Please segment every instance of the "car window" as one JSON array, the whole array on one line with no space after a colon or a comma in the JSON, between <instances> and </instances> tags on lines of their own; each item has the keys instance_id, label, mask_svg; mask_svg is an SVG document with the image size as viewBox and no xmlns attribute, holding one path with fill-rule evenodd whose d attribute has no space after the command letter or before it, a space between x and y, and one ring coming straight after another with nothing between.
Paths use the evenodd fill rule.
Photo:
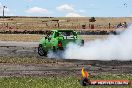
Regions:
<instances>
[{"instance_id":1,"label":"car window","mask_svg":"<svg viewBox=\"0 0 132 88\"><path fill-rule=\"evenodd\" d=\"M66 39L73 39L75 35L74 36L74 32L70 31L66 31L62 32L58 32L59 37L60 36L63 36L65 40Z\"/></svg>"}]
</instances>

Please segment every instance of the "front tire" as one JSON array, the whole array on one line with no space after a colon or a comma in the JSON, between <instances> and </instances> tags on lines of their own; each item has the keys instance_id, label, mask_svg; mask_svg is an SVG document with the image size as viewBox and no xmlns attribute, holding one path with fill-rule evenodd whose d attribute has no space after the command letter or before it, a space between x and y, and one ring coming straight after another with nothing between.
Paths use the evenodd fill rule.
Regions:
<instances>
[{"instance_id":1,"label":"front tire","mask_svg":"<svg viewBox=\"0 0 132 88\"><path fill-rule=\"evenodd\" d=\"M81 40L81 46L84 46L84 40Z\"/></svg>"},{"instance_id":2,"label":"front tire","mask_svg":"<svg viewBox=\"0 0 132 88\"><path fill-rule=\"evenodd\" d=\"M47 51L41 46L43 45L39 45L38 50L38 54L41 56L47 56Z\"/></svg>"}]
</instances>

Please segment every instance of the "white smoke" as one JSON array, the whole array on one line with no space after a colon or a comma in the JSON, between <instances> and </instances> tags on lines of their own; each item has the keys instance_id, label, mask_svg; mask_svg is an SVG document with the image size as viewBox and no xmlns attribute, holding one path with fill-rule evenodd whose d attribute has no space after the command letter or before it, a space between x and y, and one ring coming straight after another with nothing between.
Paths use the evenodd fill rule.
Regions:
<instances>
[{"instance_id":1,"label":"white smoke","mask_svg":"<svg viewBox=\"0 0 132 88\"><path fill-rule=\"evenodd\" d=\"M111 35L105 40L98 40L100 39L93 41L89 41L85 43L83 47L81 47L75 44L70 44L68 45L66 50L63 55L63 58L68 59L73 59L90 60L132 60L132 26L130 26L130 27L119 35Z\"/></svg>"},{"instance_id":2,"label":"white smoke","mask_svg":"<svg viewBox=\"0 0 132 88\"><path fill-rule=\"evenodd\" d=\"M64 58L64 56L62 55L64 55L63 51L59 51L55 52L49 51L48 54L48 58L57 58L55 59L60 58Z\"/></svg>"}]
</instances>

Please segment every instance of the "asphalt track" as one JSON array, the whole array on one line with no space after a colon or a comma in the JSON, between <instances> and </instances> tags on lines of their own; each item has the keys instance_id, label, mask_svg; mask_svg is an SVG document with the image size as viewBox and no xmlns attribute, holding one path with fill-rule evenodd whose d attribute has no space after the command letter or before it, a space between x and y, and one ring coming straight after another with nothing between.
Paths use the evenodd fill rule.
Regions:
<instances>
[{"instance_id":1,"label":"asphalt track","mask_svg":"<svg viewBox=\"0 0 132 88\"><path fill-rule=\"evenodd\" d=\"M1 77L14 76L60 76L75 75L81 77L78 75L81 75L81 68L84 67L89 67L90 69L89 68L90 73L97 75L98 74L132 74L132 61L92 61L74 60L66 60L59 58L55 58L52 60L57 61L55 62L57 63L50 63L44 64L46 63L40 64L35 64L29 63L25 64L23 63L19 64L15 63L16 64L10 63L1 63L0 61L0 75ZM20 42L4 41L0 41L0 57L4 56L15 57L36 57L36 59L51 60L50 58L45 57L41 57L37 54L37 50L38 42Z\"/></svg>"},{"instance_id":2,"label":"asphalt track","mask_svg":"<svg viewBox=\"0 0 132 88\"><path fill-rule=\"evenodd\" d=\"M38 42L22 42L8 41L0 41L0 56L6 55L9 56L26 56L24 57L29 56L37 56L38 55L37 52Z\"/></svg>"}]
</instances>

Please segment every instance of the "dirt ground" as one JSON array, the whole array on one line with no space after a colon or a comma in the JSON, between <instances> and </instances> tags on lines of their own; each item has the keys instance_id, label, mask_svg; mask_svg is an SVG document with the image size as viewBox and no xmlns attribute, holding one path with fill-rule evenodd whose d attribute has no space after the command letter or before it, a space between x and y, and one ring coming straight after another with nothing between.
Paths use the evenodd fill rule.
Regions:
<instances>
[{"instance_id":1,"label":"dirt ground","mask_svg":"<svg viewBox=\"0 0 132 88\"><path fill-rule=\"evenodd\" d=\"M40 42L38 41L46 35L41 35L37 34L39 35L35 34L0 34L0 42L3 41L8 41L6 42L11 41L24 42L28 42L26 41L31 42ZM108 35L80 35L78 36L86 41L97 39L104 39L108 37Z\"/></svg>"},{"instance_id":2,"label":"dirt ground","mask_svg":"<svg viewBox=\"0 0 132 88\"><path fill-rule=\"evenodd\" d=\"M57 76L77 76L81 77L81 69L82 67L86 67L89 68L89 73L95 76L99 74L132 74L132 62L130 61L88 61L70 60L64 60L60 58L58 58L55 62L55 63L23 63L0 63L0 76L3 77L7 76L5 77L20 76L54 76L52 77ZM42 59L44 60L48 58L46 58L37 57L36 59Z\"/></svg>"},{"instance_id":3,"label":"dirt ground","mask_svg":"<svg viewBox=\"0 0 132 88\"><path fill-rule=\"evenodd\" d=\"M27 59L30 58L39 59L45 61L49 60L49 61L53 60L55 62L53 63L9 63L11 62L7 63L0 62L0 76L35 76L69 76L67 75L79 76L80 78L81 74L81 69L82 67L86 67L89 68L89 72L94 75L103 74L132 74L132 61L106 61L86 60L73 60L58 58L54 58L40 57L37 53L37 52L36 48L30 47L21 47L17 46L19 47L1 47L0 52L0 57L8 57L6 56L13 58L18 58L23 59L25 56Z\"/></svg>"},{"instance_id":4,"label":"dirt ground","mask_svg":"<svg viewBox=\"0 0 132 88\"><path fill-rule=\"evenodd\" d=\"M81 75L81 68L83 67L87 67L89 68L89 72L94 75L101 74L132 74L132 61L117 61L115 60L111 61L107 61L85 60L71 60L59 58L54 58L40 57L37 53L37 49L38 43L36 42L12 42L8 41L8 42L1 41L0 44L0 58L1 58L5 57L6 58L2 60L8 60L6 57L14 58L18 58L22 59L26 57L28 59L33 58L33 60L52 61L54 61L54 63L17 63L4 62L0 61L0 75L1 77L6 76L43 76L64 76L73 75L77 76Z\"/></svg>"}]
</instances>

